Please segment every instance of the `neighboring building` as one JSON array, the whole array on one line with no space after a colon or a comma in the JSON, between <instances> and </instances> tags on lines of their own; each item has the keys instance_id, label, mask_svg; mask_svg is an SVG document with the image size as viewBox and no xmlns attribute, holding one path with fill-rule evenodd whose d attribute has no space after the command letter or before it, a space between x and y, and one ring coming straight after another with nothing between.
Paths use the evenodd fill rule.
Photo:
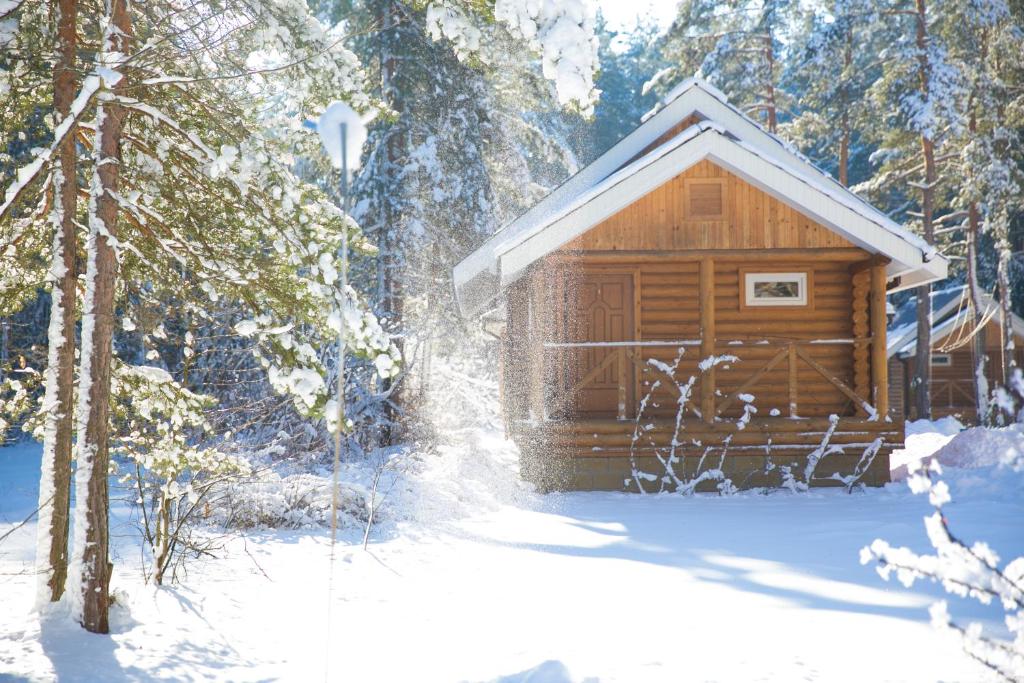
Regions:
<instances>
[{"instance_id":1,"label":"neighboring building","mask_svg":"<svg viewBox=\"0 0 1024 683\"><path fill-rule=\"evenodd\" d=\"M648 360L671 362L678 348L686 349L676 378L696 376L684 426L686 441L715 456L727 450L723 467L737 483L759 484L769 448L776 462L799 462L823 440L833 414L840 416L830 442L846 446L845 454L828 457L829 468L852 471L867 446L880 436L885 442L865 480L877 484L888 480L888 452L903 442L903 422L887 420L886 293L945 277L947 264L931 247L887 218L730 105L721 93L697 79L678 86L636 130L474 251L454 269L456 291L462 314L502 320L503 403L509 434L523 450L523 474L544 487L622 489L631 472L631 456L657 465L652 456L669 448L678 398L674 383ZM739 358L706 373L698 369L699 359L728 354ZM745 427L736 423L751 395L758 412ZM637 411L656 380L660 382L638 421ZM695 468L695 455L676 469Z\"/></svg>"},{"instance_id":2,"label":"neighboring building","mask_svg":"<svg viewBox=\"0 0 1024 683\"><path fill-rule=\"evenodd\" d=\"M933 419L952 415L969 424L977 421L977 410L974 381L975 371L972 340L975 332L971 322L971 305L964 285L953 285L932 291L932 371L931 406ZM917 419L917 414L912 398L911 384L916 368L916 298L912 297L899 307L889 325L888 341L890 392L890 407L893 414L908 419ZM986 323L977 333L983 335L987 358L985 373L990 388L1003 383L1001 372L1006 345L1002 341L1001 312L997 302L984 294L985 309L980 316ZM1011 327L1014 335L1014 347L1012 351L1017 366L1024 366L1024 320L1012 313Z\"/></svg>"}]
</instances>

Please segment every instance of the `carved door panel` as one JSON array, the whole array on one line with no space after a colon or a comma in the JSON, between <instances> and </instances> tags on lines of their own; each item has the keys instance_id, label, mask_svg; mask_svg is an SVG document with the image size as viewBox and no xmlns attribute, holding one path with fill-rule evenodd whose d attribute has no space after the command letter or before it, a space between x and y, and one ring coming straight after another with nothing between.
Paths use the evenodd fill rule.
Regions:
<instances>
[{"instance_id":1,"label":"carved door panel","mask_svg":"<svg viewBox=\"0 0 1024 683\"><path fill-rule=\"evenodd\" d=\"M621 350L630 350L609 343L633 340L634 318L633 278L631 274L584 273L576 275L567 289L566 309L568 316L565 327L569 341L593 343L600 346L567 349L564 358L570 387L575 385L595 369L603 365L597 375L578 391L573 403L577 414L613 416L618 412ZM633 364L627 360L624 364L627 406L633 399Z\"/></svg>"}]
</instances>

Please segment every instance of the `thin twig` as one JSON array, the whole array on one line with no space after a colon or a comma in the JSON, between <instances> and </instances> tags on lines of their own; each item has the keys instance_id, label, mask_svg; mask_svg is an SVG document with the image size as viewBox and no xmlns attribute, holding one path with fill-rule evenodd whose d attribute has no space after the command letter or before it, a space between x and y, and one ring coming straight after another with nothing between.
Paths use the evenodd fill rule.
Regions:
<instances>
[{"instance_id":1,"label":"thin twig","mask_svg":"<svg viewBox=\"0 0 1024 683\"><path fill-rule=\"evenodd\" d=\"M0 544L2 542L20 528L27 524L32 518L36 516L43 507L50 504L55 496L51 495L50 498L32 512L21 522L2 535L0 535Z\"/></svg>"}]
</instances>

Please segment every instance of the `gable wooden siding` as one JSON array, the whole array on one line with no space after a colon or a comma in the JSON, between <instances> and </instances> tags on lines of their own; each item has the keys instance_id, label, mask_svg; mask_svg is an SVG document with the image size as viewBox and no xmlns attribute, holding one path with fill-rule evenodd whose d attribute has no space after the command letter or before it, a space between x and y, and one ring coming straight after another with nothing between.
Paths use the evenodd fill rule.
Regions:
<instances>
[{"instance_id":1,"label":"gable wooden siding","mask_svg":"<svg viewBox=\"0 0 1024 683\"><path fill-rule=\"evenodd\" d=\"M692 114L673 126L650 144L644 147L642 151L630 159L624 166L639 158L643 157L651 151L670 140L686 129L703 120L703 118L696 114Z\"/></svg>"},{"instance_id":2,"label":"gable wooden siding","mask_svg":"<svg viewBox=\"0 0 1024 683\"><path fill-rule=\"evenodd\" d=\"M709 161L703 161L566 245L562 251L683 250L739 249L773 249L856 248L852 243L771 196ZM725 180L725 217L720 220L693 220L687 215L685 203L686 180L717 178Z\"/></svg>"}]
</instances>

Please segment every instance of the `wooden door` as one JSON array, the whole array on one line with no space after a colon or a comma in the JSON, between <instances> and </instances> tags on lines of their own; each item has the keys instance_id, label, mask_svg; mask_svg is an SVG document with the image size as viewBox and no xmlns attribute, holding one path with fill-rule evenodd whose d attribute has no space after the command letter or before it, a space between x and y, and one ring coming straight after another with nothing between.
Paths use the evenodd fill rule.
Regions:
<instances>
[{"instance_id":1,"label":"wooden door","mask_svg":"<svg viewBox=\"0 0 1024 683\"><path fill-rule=\"evenodd\" d=\"M567 290L566 304L567 320L564 328L568 333L569 341L595 344L630 341L634 338L634 307L633 274L584 272L576 274ZM618 412L621 351L626 350L621 345L574 348L566 348L563 358L568 386L574 386L596 368L604 366L598 374L578 391L572 403L576 414L614 417ZM627 360L623 366L627 407L634 400L632 363Z\"/></svg>"}]
</instances>

